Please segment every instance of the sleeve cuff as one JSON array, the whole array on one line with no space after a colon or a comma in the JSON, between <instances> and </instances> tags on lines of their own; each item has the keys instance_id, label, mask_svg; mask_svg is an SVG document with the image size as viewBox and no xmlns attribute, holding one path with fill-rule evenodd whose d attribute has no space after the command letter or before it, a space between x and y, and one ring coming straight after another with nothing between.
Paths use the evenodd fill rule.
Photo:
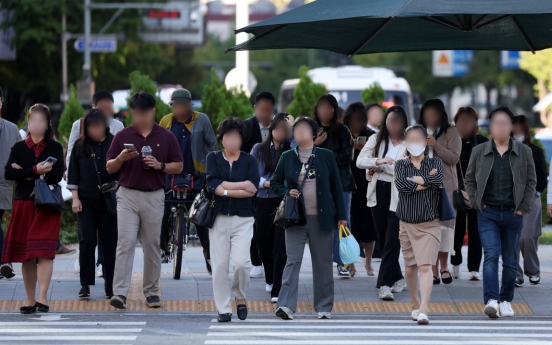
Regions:
<instances>
[{"instance_id":1,"label":"sleeve cuff","mask_svg":"<svg viewBox=\"0 0 552 345\"><path fill-rule=\"evenodd\" d=\"M33 171L35 175L38 175L37 168L36 164L35 166L32 167Z\"/></svg>"},{"instance_id":2,"label":"sleeve cuff","mask_svg":"<svg viewBox=\"0 0 552 345\"><path fill-rule=\"evenodd\" d=\"M68 184L67 183L66 188L69 190L78 190L78 185Z\"/></svg>"},{"instance_id":3,"label":"sleeve cuff","mask_svg":"<svg viewBox=\"0 0 552 345\"><path fill-rule=\"evenodd\" d=\"M266 181L266 180L264 177L260 177L259 186L259 188L264 188L264 184Z\"/></svg>"}]
</instances>

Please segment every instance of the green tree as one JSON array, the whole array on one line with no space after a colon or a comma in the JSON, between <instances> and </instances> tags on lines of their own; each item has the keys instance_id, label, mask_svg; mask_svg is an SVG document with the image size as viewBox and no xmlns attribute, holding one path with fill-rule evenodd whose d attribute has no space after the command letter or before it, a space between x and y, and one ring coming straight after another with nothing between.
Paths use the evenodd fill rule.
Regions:
<instances>
[{"instance_id":1,"label":"green tree","mask_svg":"<svg viewBox=\"0 0 552 345\"><path fill-rule=\"evenodd\" d=\"M521 52L520 68L530 74L536 79L536 83L535 88L540 101L552 90L552 49L547 49L545 50L539 51L535 54L528 52ZM552 119L550 119L550 109L543 109L540 114L540 119L543 124L549 128L552 128Z\"/></svg>"},{"instance_id":2,"label":"green tree","mask_svg":"<svg viewBox=\"0 0 552 345\"><path fill-rule=\"evenodd\" d=\"M244 119L251 116L253 111L250 101L244 92L240 89L233 88L227 89L225 84L220 79L216 73L214 67L211 70L211 82L204 87L202 102L202 106L201 111L209 116L215 131L219 124L219 123L229 116L235 116Z\"/></svg>"},{"instance_id":3,"label":"green tree","mask_svg":"<svg viewBox=\"0 0 552 345\"><path fill-rule=\"evenodd\" d=\"M381 86L378 82L375 82L369 87L365 89L361 92L361 96L365 104L372 103L376 103L381 104L385 99L385 92Z\"/></svg>"},{"instance_id":4,"label":"green tree","mask_svg":"<svg viewBox=\"0 0 552 345\"><path fill-rule=\"evenodd\" d=\"M155 83L151 80L149 76L143 74L139 71L132 71L129 78L131 87L130 91L130 95L134 94L135 92L144 91L152 94L155 99L156 103L156 122L160 121L162 117L170 113L171 113L171 107L167 104L163 102L159 96L159 90ZM130 103L129 105L129 112L126 118L126 125L131 125L131 114ZM129 102L130 98L126 100Z\"/></svg>"},{"instance_id":5,"label":"green tree","mask_svg":"<svg viewBox=\"0 0 552 345\"><path fill-rule=\"evenodd\" d=\"M324 85L316 83L308 76L308 66L301 66L299 69L299 78L300 80L295 89L293 95L293 100L287 108L288 113L294 116L310 116L314 108L319 97L329 92Z\"/></svg>"},{"instance_id":6,"label":"green tree","mask_svg":"<svg viewBox=\"0 0 552 345\"><path fill-rule=\"evenodd\" d=\"M58 129L60 139L63 143L67 144L72 127L73 123L77 120L83 117L85 112L84 109L77 98L75 86L71 84L70 91L70 96L66 104L63 112L60 118Z\"/></svg>"}]
</instances>

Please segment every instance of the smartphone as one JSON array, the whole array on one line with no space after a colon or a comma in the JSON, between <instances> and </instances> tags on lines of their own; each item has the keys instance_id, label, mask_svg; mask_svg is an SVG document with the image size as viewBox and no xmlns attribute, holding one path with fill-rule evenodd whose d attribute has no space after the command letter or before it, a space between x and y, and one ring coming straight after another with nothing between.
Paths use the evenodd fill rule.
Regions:
<instances>
[{"instance_id":1,"label":"smartphone","mask_svg":"<svg viewBox=\"0 0 552 345\"><path fill-rule=\"evenodd\" d=\"M51 156L49 156L43 163L42 165L44 165L48 163L51 163L52 165L56 163L57 161L57 159Z\"/></svg>"},{"instance_id":2,"label":"smartphone","mask_svg":"<svg viewBox=\"0 0 552 345\"><path fill-rule=\"evenodd\" d=\"M322 127L320 127L318 131L319 136L320 135L324 133L324 128Z\"/></svg>"},{"instance_id":3,"label":"smartphone","mask_svg":"<svg viewBox=\"0 0 552 345\"><path fill-rule=\"evenodd\" d=\"M364 144L362 145L366 144L367 138L366 136L361 136L357 137L357 139L356 143L359 144Z\"/></svg>"},{"instance_id":4,"label":"smartphone","mask_svg":"<svg viewBox=\"0 0 552 345\"><path fill-rule=\"evenodd\" d=\"M136 151L136 149L134 145L135 144L124 144L125 149L127 149L131 151L132 152Z\"/></svg>"}]
</instances>

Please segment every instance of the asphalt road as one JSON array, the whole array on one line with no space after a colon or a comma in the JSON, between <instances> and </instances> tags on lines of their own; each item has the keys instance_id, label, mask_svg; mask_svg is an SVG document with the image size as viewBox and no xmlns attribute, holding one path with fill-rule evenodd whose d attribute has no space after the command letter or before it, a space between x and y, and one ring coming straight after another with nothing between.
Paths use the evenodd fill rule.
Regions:
<instances>
[{"instance_id":1,"label":"asphalt road","mask_svg":"<svg viewBox=\"0 0 552 345\"><path fill-rule=\"evenodd\" d=\"M508 319L490 320L484 316L452 316L430 315L430 325L420 326L405 317L378 315L340 316L330 320L318 320L310 316L301 316L292 321L282 321L266 314L250 315L247 321L234 320L228 324L219 324L214 320L215 315L157 313L93 314L49 314L25 316L11 313L0 315L0 344L81 345L87 344L94 345L134 344L140 345L175 344L198 345L334 345L381 345L386 344L409 345L458 344L467 345L482 344L519 345L530 344L547 345L552 344L552 317L519 317Z\"/></svg>"}]
</instances>

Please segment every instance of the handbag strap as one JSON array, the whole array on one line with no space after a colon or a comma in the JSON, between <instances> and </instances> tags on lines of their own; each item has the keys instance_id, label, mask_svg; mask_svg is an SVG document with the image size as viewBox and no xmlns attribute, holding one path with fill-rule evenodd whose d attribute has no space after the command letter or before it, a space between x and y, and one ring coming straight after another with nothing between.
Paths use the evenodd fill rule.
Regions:
<instances>
[{"instance_id":1,"label":"handbag strap","mask_svg":"<svg viewBox=\"0 0 552 345\"><path fill-rule=\"evenodd\" d=\"M465 179L463 171L460 160L458 163L460 170L462 180L464 188L465 190ZM458 180L456 178L457 190L459 190ZM451 168L452 170L452 167Z\"/></svg>"},{"instance_id":2,"label":"handbag strap","mask_svg":"<svg viewBox=\"0 0 552 345\"><path fill-rule=\"evenodd\" d=\"M305 168L305 173L303 179L303 180L299 189L299 194L303 193L302 192L302 189L307 179L307 174L310 169L313 165L315 157L316 147L313 147L313 150L307 162L307 164Z\"/></svg>"},{"instance_id":3,"label":"handbag strap","mask_svg":"<svg viewBox=\"0 0 552 345\"><path fill-rule=\"evenodd\" d=\"M95 157L95 154L91 146L90 149L92 152L92 158L96 172L97 177L98 179L99 185L101 188L102 184L100 177L100 173L98 169Z\"/></svg>"}]
</instances>

